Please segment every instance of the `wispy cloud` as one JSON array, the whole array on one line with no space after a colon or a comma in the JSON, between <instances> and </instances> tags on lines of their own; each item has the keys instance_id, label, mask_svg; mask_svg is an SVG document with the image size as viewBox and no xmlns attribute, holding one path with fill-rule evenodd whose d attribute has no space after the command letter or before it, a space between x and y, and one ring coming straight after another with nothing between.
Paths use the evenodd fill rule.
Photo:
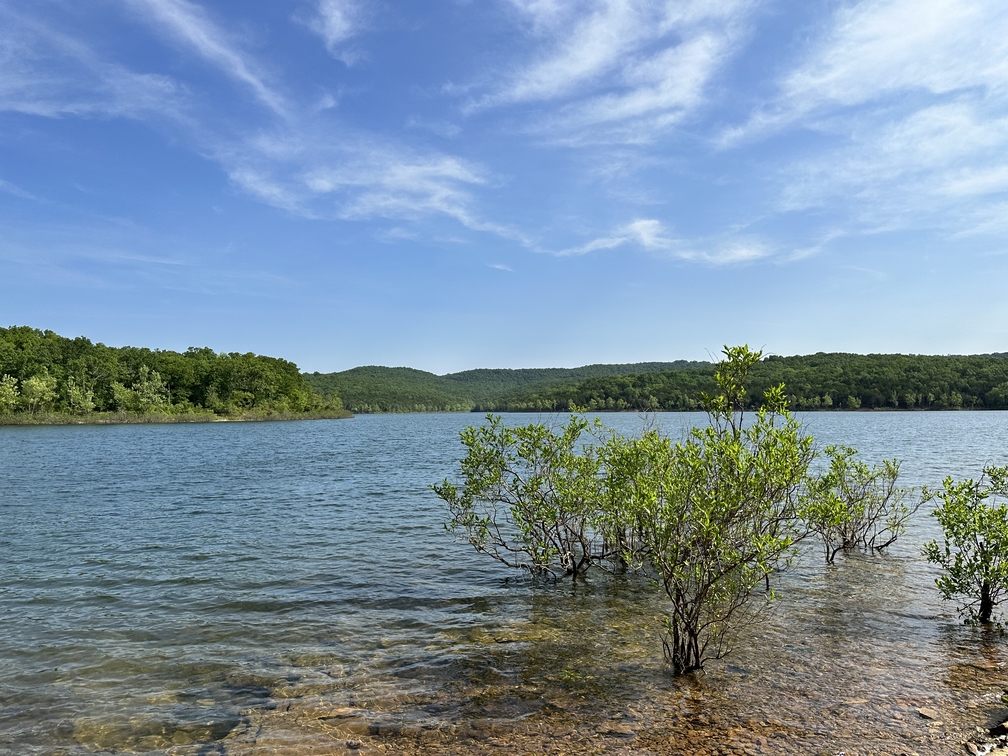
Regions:
<instances>
[{"instance_id":1,"label":"wispy cloud","mask_svg":"<svg viewBox=\"0 0 1008 756\"><path fill-rule=\"evenodd\" d=\"M512 268L504 264L500 263L486 263L489 268L506 272L514 272Z\"/></svg>"},{"instance_id":2,"label":"wispy cloud","mask_svg":"<svg viewBox=\"0 0 1008 756\"><path fill-rule=\"evenodd\" d=\"M265 203L303 217L356 220L379 218L414 221L435 216L449 217L468 229L506 238L527 246L533 242L510 225L489 220L479 213L473 191L488 184L484 170L475 164L441 152L411 148L391 138L378 139L340 124L329 108L297 108L287 104L287 98L263 82L270 78L262 66L244 52L199 7L184 0L128 0L148 20L225 73L243 89L284 117L267 126L249 126L210 110L206 102L188 97L185 87L166 76L137 73L120 64L107 62L85 42L55 31L39 21L0 10L0 18L6 19L0 38L0 109L45 117L90 116L145 118L170 116L179 136L190 142L199 153L219 163L237 188ZM0 186L7 194L22 191L12 184Z\"/></svg>"},{"instance_id":3,"label":"wispy cloud","mask_svg":"<svg viewBox=\"0 0 1008 756\"><path fill-rule=\"evenodd\" d=\"M416 156L398 153L383 147L366 154L358 154L351 160L327 171L317 169L305 176L305 183L315 193L322 196L350 191L347 199L338 205L337 213L344 219L380 218L418 220L432 216L447 216L469 230L491 234L530 247L534 243L524 232L513 226L487 219L476 210L473 189L485 184L486 180L477 169L454 157L432 154Z\"/></svg>"},{"instance_id":4,"label":"wispy cloud","mask_svg":"<svg viewBox=\"0 0 1008 756\"><path fill-rule=\"evenodd\" d=\"M38 198L34 195L13 183L3 179L0 179L0 192L4 193L24 199L35 200Z\"/></svg>"},{"instance_id":5,"label":"wispy cloud","mask_svg":"<svg viewBox=\"0 0 1008 756\"><path fill-rule=\"evenodd\" d=\"M144 118L154 114L178 119L181 115L186 94L184 89L170 76L133 71L94 52L88 45L33 18L0 5L0 110L53 118L71 116L102 116Z\"/></svg>"},{"instance_id":6,"label":"wispy cloud","mask_svg":"<svg viewBox=\"0 0 1008 756\"><path fill-rule=\"evenodd\" d=\"M533 131L580 143L596 141L647 142L705 103L707 87L722 64L733 54L750 2L731 0L653 3L634 0L596 0L562 4L542 1L512 0L517 13L529 23L529 31L546 51L505 78L504 85L470 98L464 108L469 114L499 107L532 102L548 104L552 107L530 127Z\"/></svg>"},{"instance_id":7,"label":"wispy cloud","mask_svg":"<svg viewBox=\"0 0 1008 756\"><path fill-rule=\"evenodd\" d=\"M236 81L248 87L261 102L279 115L286 116L288 108L282 96L264 82L264 76L250 57L243 53L236 44L209 16L203 8L185 0L127 0L145 18L195 50L202 58Z\"/></svg>"},{"instance_id":8,"label":"wispy cloud","mask_svg":"<svg viewBox=\"0 0 1008 756\"><path fill-rule=\"evenodd\" d=\"M788 161L778 172L783 185L777 206L783 212L828 208L845 216L850 230L873 231L912 227L940 228L954 235L991 225L989 215L979 210L1008 191L1008 5L980 0L875 0L839 9L829 27L794 70L782 77L776 98L756 111L747 122L720 135L723 148L741 145L801 127L819 134L818 148Z\"/></svg>"},{"instance_id":9,"label":"wispy cloud","mask_svg":"<svg viewBox=\"0 0 1008 756\"><path fill-rule=\"evenodd\" d=\"M295 19L306 26L321 37L327 49L332 56L350 66L357 62L363 56L360 51L346 44L359 33L368 14L364 6L357 0L319 0L313 13L295 13Z\"/></svg>"},{"instance_id":10,"label":"wispy cloud","mask_svg":"<svg viewBox=\"0 0 1008 756\"><path fill-rule=\"evenodd\" d=\"M580 246L565 249L554 253L560 256L582 255L601 250L607 250L632 245L656 255L688 261L716 265L750 262L770 255L770 249L761 241L728 235L697 239L682 239L671 236L662 222L656 219L638 218L610 235L597 238Z\"/></svg>"},{"instance_id":11,"label":"wispy cloud","mask_svg":"<svg viewBox=\"0 0 1008 756\"><path fill-rule=\"evenodd\" d=\"M214 155L237 186L267 203L305 217L352 220L383 219L417 221L434 216L449 217L467 229L492 234L530 247L534 242L516 228L484 218L477 209L473 191L489 183L482 167L448 154L427 151L421 152L387 141L379 141L344 129L336 141L330 131L308 126L296 133L285 130L269 136L261 134L238 145L226 145Z\"/></svg>"},{"instance_id":12,"label":"wispy cloud","mask_svg":"<svg viewBox=\"0 0 1008 756\"><path fill-rule=\"evenodd\" d=\"M0 38L0 107L43 117L120 116L146 120L219 165L237 190L265 204L304 218L368 222L378 220L430 231L424 238L441 238L459 228L433 228L447 219L467 230L492 235L528 249L569 256L632 246L658 256L715 265L744 262L772 255L767 243L729 233L677 238L645 208L655 202L625 199L626 217L644 216L579 245L570 245L571 229L558 222L519 226L494 198L498 189L515 178L496 172L477 150L433 149L409 133L418 127L451 138L463 133L449 120L408 119L399 133L353 125L327 89L293 86L207 9L190 0L122 0L123 5L182 53L224 75L199 78L185 67L172 69L173 76L141 72L119 62L95 39L58 32L38 17L17 15L0 5ZM654 153L654 140L672 125L703 108L718 70L735 52L752 0L649 2L642 0L582 0L570 3L516 0L511 4L538 52L504 73L499 86L487 88L470 102L474 114L538 102L545 106L536 123L527 126L542 141L574 143L613 141L636 145L611 150L631 174L665 159ZM363 4L319 0L306 22L333 50L340 50L361 31ZM1000 184L1001 173L961 173L952 187L961 194ZM236 115L218 101L234 96L266 106ZM814 180L817 168L810 163L803 170ZM590 172L595 157L588 155L583 167Z\"/></svg>"},{"instance_id":13,"label":"wispy cloud","mask_svg":"<svg viewBox=\"0 0 1008 756\"><path fill-rule=\"evenodd\" d=\"M1008 117L992 118L980 111L975 103L963 100L921 108L884 124L867 118L837 147L794 162L786 168L787 185L782 200L785 211L821 206L840 196L862 201L871 212L892 214L902 207L914 217L933 213L937 205L1008 191L1008 159L1004 156L1008 142Z\"/></svg>"},{"instance_id":14,"label":"wispy cloud","mask_svg":"<svg viewBox=\"0 0 1008 756\"><path fill-rule=\"evenodd\" d=\"M1008 93L1008 6L997 0L871 0L841 7L832 19L829 30L811 45L804 59L779 82L777 94L757 110L745 124L726 130L719 138L724 147L760 137L799 122L806 125L841 109L869 105L893 107L892 95L919 93L938 96L969 92L1003 99Z\"/></svg>"}]
</instances>

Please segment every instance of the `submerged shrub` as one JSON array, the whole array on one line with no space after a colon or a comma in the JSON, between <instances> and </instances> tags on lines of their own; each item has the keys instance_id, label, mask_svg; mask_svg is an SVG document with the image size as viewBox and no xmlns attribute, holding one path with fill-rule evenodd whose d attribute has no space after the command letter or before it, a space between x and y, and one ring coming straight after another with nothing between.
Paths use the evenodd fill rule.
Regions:
<instances>
[{"instance_id":1,"label":"submerged shrub","mask_svg":"<svg viewBox=\"0 0 1008 756\"><path fill-rule=\"evenodd\" d=\"M943 545L933 540L925 545L923 551L926 558L943 569L945 573L936 579L936 584L944 600L962 599L959 613L969 622L991 624L994 610L1008 592L1008 471L1008 467L987 466L978 480L968 479L958 482L945 478L942 489L931 494L942 502L932 513L943 529Z\"/></svg>"},{"instance_id":2,"label":"submerged shrub","mask_svg":"<svg viewBox=\"0 0 1008 756\"><path fill-rule=\"evenodd\" d=\"M726 348L716 376L720 392L706 399L711 425L694 429L684 441L675 444L653 432L633 444L643 459L626 507L641 529L648 550L645 568L650 570L670 601L663 644L666 659L677 674L702 668L708 659L723 657L737 640L739 630L755 621L773 598L772 591L753 596L775 568L791 558L798 538L797 515L814 452L812 440L788 411L783 385L769 389L751 425L744 423L745 385L749 371L762 354L741 347Z\"/></svg>"},{"instance_id":3,"label":"submerged shrub","mask_svg":"<svg viewBox=\"0 0 1008 756\"><path fill-rule=\"evenodd\" d=\"M826 562L833 563L837 552L859 549L882 550L895 542L905 531L906 523L921 505L919 500L912 504L906 503L911 490L897 486L900 470L899 460L886 460L874 467L856 458L857 450L844 446L830 446L824 450L830 461L827 471L810 483L810 495L802 508L802 517L810 533L814 533L822 543Z\"/></svg>"},{"instance_id":4,"label":"submerged shrub","mask_svg":"<svg viewBox=\"0 0 1008 756\"><path fill-rule=\"evenodd\" d=\"M554 575L558 572L576 578L593 565L611 556L597 526L598 514L599 461L591 445L581 448L580 439L590 424L577 415L557 431L540 423L514 428L504 426L499 416L488 415L485 426L465 428L459 435L468 455L461 461L462 480L458 485L447 480L430 488L448 504L450 519L445 527L452 532L461 533L480 553L485 553L511 567L528 571L532 575Z\"/></svg>"}]
</instances>

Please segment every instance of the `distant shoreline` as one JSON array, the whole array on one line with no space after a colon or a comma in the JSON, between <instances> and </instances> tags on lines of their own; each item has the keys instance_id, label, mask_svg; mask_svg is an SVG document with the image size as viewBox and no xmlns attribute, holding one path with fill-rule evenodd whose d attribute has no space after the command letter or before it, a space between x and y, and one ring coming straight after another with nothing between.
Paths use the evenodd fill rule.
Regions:
<instances>
[{"instance_id":1,"label":"distant shoreline","mask_svg":"<svg viewBox=\"0 0 1008 756\"><path fill-rule=\"evenodd\" d=\"M573 406L595 411L690 411L703 409L705 395L715 391L716 366L711 363L642 363L617 365L592 365L570 369L478 369L440 376L415 369L368 366L330 374L301 374L318 395L338 397L343 407L357 413L489 410L515 412L565 411ZM890 409L909 410L1008 409L1008 353L969 356L863 355L843 353L821 353L788 357L767 356L752 367L746 404L754 409L767 390L783 384L790 409L798 411Z\"/></svg>"},{"instance_id":2,"label":"distant shoreline","mask_svg":"<svg viewBox=\"0 0 1008 756\"><path fill-rule=\"evenodd\" d=\"M53 413L34 415L23 413L0 415L0 426L37 426L84 425L162 424L236 422L260 422L331 419L348 419L354 417L353 413L345 410L333 410L300 413L288 412L267 412L259 413L249 412L236 415L217 415L211 412L170 414L164 413L139 413L117 412L93 413L86 415L73 415Z\"/></svg>"},{"instance_id":3,"label":"distant shoreline","mask_svg":"<svg viewBox=\"0 0 1008 756\"><path fill-rule=\"evenodd\" d=\"M476 414L480 415L497 414L635 414L664 413L671 414L698 413L702 414L706 411L702 408L684 409L599 409L595 408L561 409L546 408L538 409L477 409L454 409L436 410L428 409L379 411L375 412L357 411L353 415L401 415L424 414ZM1001 412L1008 411L1004 408L975 407L959 408L896 408L892 407L858 408L835 408L788 408L792 414L819 413L934 413L957 412ZM754 408L746 412L756 412Z\"/></svg>"}]
</instances>

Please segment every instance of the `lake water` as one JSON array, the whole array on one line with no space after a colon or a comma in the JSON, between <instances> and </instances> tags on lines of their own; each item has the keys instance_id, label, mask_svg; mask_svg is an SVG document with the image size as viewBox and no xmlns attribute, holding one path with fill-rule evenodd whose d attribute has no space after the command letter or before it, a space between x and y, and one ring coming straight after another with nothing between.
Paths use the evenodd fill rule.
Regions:
<instances>
[{"instance_id":1,"label":"lake water","mask_svg":"<svg viewBox=\"0 0 1008 756\"><path fill-rule=\"evenodd\" d=\"M933 589L934 571L919 555L921 544L938 533L924 511L886 555L841 557L828 569L815 550L778 581L776 608L733 655L692 679L671 679L661 662L661 596L644 581L595 577L581 585L530 586L444 532L442 504L425 486L454 474L461 449L457 433L478 414L365 416L341 421L0 428L0 754L147 753L197 754L404 753L944 753L959 748L965 735L1007 713L999 699L1008 684L1008 639L962 626ZM869 461L899 456L907 484L939 484L943 476L976 476L985 463L1008 463L1008 412L912 413L814 413L803 417L818 442L855 445ZM702 415L658 415L667 432L678 435ZM603 415L607 425L632 434L642 426L636 415ZM939 711L939 725L916 714L921 706ZM535 422L534 415L511 415L508 422Z\"/></svg>"}]
</instances>

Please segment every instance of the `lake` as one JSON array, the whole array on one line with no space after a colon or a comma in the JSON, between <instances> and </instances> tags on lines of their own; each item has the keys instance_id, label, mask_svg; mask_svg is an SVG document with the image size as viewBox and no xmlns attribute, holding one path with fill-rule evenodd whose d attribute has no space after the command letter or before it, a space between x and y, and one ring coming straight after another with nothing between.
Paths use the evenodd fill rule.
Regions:
<instances>
[{"instance_id":1,"label":"lake","mask_svg":"<svg viewBox=\"0 0 1008 756\"><path fill-rule=\"evenodd\" d=\"M454 474L461 451L457 432L480 415L365 415L338 421L0 428L0 754L149 753L195 754L404 753L947 753L969 733L1008 713L999 699L1008 685L1008 639L962 626L933 586L935 571L919 556L921 544L939 533L924 510L888 554L843 556L826 568L816 547L774 586L780 598L765 623L750 629L736 652L697 677L670 678L661 660L661 597L646 581L594 577L581 585L532 586L445 532L443 505L425 486ZM870 461L900 457L906 485L939 484L944 476L977 476L985 463L1008 464L1008 412L812 413L802 417L819 444L852 444ZM703 415L662 413L657 420L676 437ZM640 430L641 417L610 413L602 422L630 434ZM918 716L920 706L936 709L939 723ZM536 415L508 415L508 423L534 422Z\"/></svg>"}]
</instances>

